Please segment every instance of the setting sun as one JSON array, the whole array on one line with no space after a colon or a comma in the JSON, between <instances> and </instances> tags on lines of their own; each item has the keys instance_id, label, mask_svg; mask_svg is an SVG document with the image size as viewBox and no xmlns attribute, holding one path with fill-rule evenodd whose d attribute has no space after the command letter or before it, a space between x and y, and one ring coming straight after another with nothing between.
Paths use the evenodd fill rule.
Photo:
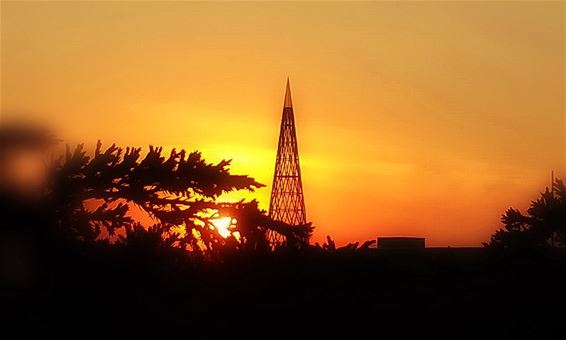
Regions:
<instances>
[{"instance_id":1,"label":"setting sun","mask_svg":"<svg viewBox=\"0 0 566 340\"><path fill-rule=\"evenodd\" d=\"M226 238L232 234L231 230L234 226L236 222L234 218L228 217L222 217L214 219L210 221L217 230L219 235L225 238Z\"/></svg>"}]
</instances>

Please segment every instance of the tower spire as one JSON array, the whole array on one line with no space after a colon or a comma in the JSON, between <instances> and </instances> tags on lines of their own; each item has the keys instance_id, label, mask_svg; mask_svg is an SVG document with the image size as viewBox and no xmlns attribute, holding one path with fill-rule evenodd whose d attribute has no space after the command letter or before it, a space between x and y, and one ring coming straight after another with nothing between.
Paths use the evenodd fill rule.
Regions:
<instances>
[{"instance_id":1,"label":"tower spire","mask_svg":"<svg viewBox=\"0 0 566 340\"><path fill-rule=\"evenodd\" d=\"M289 77L287 77L286 88L284 104L284 108L292 108L292 102L290 84Z\"/></svg>"},{"instance_id":2,"label":"tower spire","mask_svg":"<svg viewBox=\"0 0 566 340\"><path fill-rule=\"evenodd\" d=\"M283 222L295 226L306 224L306 215L299 159L298 145L297 140L289 79L287 79L286 89L281 122L278 146L271 195L269 211L269 217L274 220ZM281 235L272 231L269 235L269 239L273 246L280 244L285 241Z\"/></svg>"}]
</instances>

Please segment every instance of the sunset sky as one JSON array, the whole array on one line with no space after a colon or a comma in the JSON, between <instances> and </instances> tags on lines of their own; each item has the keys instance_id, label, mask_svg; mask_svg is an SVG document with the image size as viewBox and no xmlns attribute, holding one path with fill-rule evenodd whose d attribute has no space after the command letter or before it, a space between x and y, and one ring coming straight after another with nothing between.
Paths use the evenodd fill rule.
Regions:
<instances>
[{"instance_id":1,"label":"sunset sky","mask_svg":"<svg viewBox=\"0 0 566 340\"><path fill-rule=\"evenodd\" d=\"M1 2L1 108L3 121L24 119L49 125L68 142L117 144L137 146L158 145L202 151L207 160L233 159L232 172L251 175L268 186L252 194L238 193L233 197L257 198L265 210L268 206L286 79L290 77L298 136L308 220L316 226L314 241L321 241L329 234L340 244L383 236L426 236L428 246L478 246L499 226L500 215L510 206L524 209L550 181L550 171L565 177L564 61L565 15L564 2L288 2L203 2Z\"/></svg>"}]
</instances>

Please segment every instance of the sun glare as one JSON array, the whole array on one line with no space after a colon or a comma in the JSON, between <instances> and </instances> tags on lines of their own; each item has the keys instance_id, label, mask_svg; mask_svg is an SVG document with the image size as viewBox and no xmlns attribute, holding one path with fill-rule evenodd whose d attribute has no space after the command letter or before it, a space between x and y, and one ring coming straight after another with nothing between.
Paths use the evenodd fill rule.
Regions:
<instances>
[{"instance_id":1,"label":"sun glare","mask_svg":"<svg viewBox=\"0 0 566 340\"><path fill-rule=\"evenodd\" d=\"M219 234L224 238L226 238L231 235L231 228L233 220L231 217L220 217L222 218L218 218L211 221L213 225L218 231Z\"/></svg>"}]
</instances>

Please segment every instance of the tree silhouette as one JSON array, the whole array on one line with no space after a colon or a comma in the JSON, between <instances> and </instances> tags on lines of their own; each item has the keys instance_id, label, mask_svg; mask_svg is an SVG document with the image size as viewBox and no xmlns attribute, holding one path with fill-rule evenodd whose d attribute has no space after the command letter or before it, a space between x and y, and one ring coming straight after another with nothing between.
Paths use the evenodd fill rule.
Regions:
<instances>
[{"instance_id":1,"label":"tree silhouette","mask_svg":"<svg viewBox=\"0 0 566 340\"><path fill-rule=\"evenodd\" d=\"M517 209L509 208L501 218L505 228L500 229L493 234L489 243L484 245L496 248L538 248L560 246L566 245L566 189L562 180L556 179L552 185L552 189L547 188L541 193L540 197L531 203L526 215L522 213Z\"/></svg>"},{"instance_id":2,"label":"tree silhouette","mask_svg":"<svg viewBox=\"0 0 566 340\"><path fill-rule=\"evenodd\" d=\"M230 161L224 160L216 164L206 163L199 152L188 153L173 149L167 159L162 154L162 148L150 146L149 151L143 159L140 148L120 148L113 144L104 151L99 140L93 157L89 157L82 144L71 151L68 147L65 155L53 164L49 178L50 197L58 216L57 225L79 239L90 242L97 240L115 238L119 230L121 243L137 242L144 232L146 237L159 234L162 242L197 253L213 255L223 247L244 248L257 250L270 248L265 236L267 230L272 230L286 237L288 245L307 244L312 230L311 225L293 226L271 220L259 209L256 201L231 203L218 202L218 197L223 193L235 190L252 190L265 186L247 176L229 174ZM220 235L212 222L219 214L237 219L238 241L233 234L225 238ZM157 222L148 229L142 228L128 213L132 204L140 207ZM87 210L88 205L96 207Z\"/></svg>"},{"instance_id":3,"label":"tree silhouette","mask_svg":"<svg viewBox=\"0 0 566 340\"><path fill-rule=\"evenodd\" d=\"M267 231L272 230L284 236L286 246L299 247L307 244L312 231L312 225L292 226L269 219L264 211L260 210L257 201L223 202L218 199L223 193L239 190L251 191L264 186L249 176L234 175L229 172L230 160L223 160L215 164L206 162L200 153L172 150L168 157L162 156L163 148L151 146L144 156L141 148L120 148L114 144L104 150L99 140L93 154L89 154L81 143L72 149L68 146L63 156L45 162L45 184L35 192L21 190L4 175L13 156L31 151L44 152L59 141L48 131L30 126L3 126L0 130L0 197L7 213L3 216L18 231L26 230L40 238L78 240L88 243L103 243L137 247L159 241L159 247L180 248L193 254L211 257L233 250L267 251L271 249L266 237ZM236 223L230 236L222 237L212 222L220 216L230 216ZM149 215L143 222L132 217L132 207L137 207ZM140 222L151 224L143 227Z\"/></svg>"}]
</instances>

